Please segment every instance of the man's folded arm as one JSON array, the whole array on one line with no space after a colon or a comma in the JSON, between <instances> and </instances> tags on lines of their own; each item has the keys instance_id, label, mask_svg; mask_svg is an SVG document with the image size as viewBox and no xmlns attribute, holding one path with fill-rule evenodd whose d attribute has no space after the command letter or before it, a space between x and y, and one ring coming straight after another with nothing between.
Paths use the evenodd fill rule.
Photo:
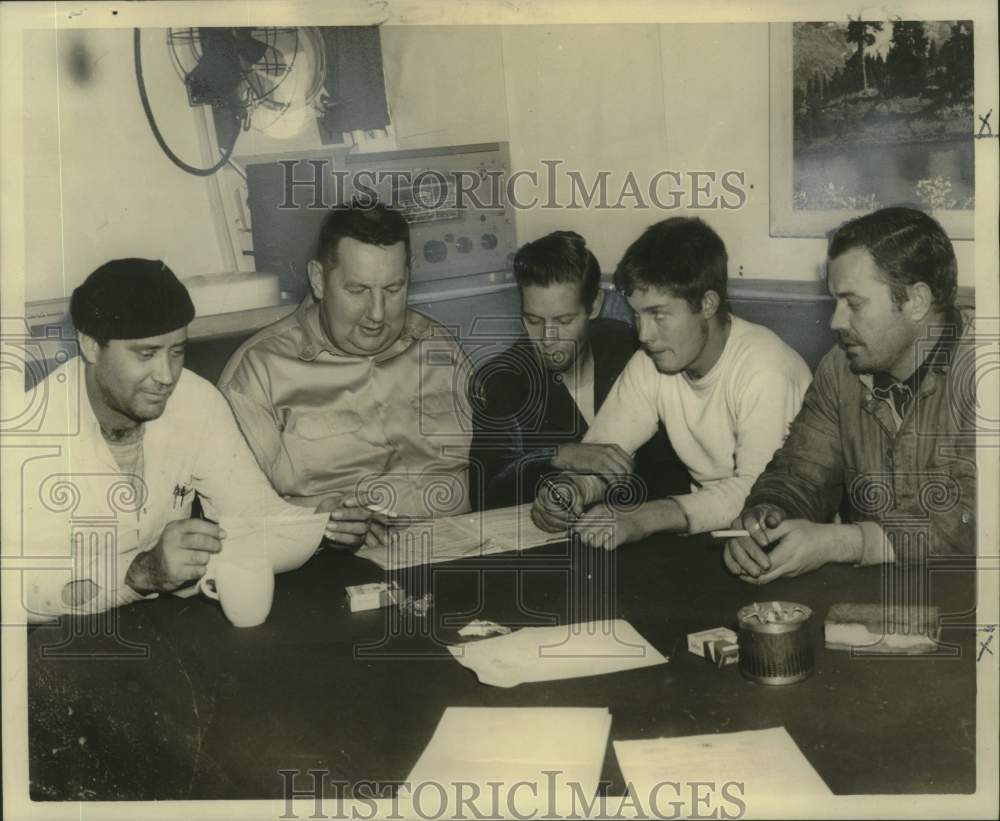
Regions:
<instances>
[{"instance_id":1,"label":"man's folded arm","mask_svg":"<svg viewBox=\"0 0 1000 821\"><path fill-rule=\"evenodd\" d=\"M515 411L488 381L477 375L472 381L470 396L473 418L473 436L470 451L470 499L475 509L484 509L513 506L530 496L542 475L553 470L551 463L553 452L551 447L530 448L526 446L524 436ZM524 488L528 489L526 498Z\"/></svg>"},{"instance_id":2,"label":"man's folded arm","mask_svg":"<svg viewBox=\"0 0 1000 821\"><path fill-rule=\"evenodd\" d=\"M843 492L844 466L833 359L828 355L821 363L805 395L800 411L792 422L788 436L753 484L745 503L745 508L766 504L780 508L787 518L799 518L821 523L830 521L838 509Z\"/></svg>"},{"instance_id":3,"label":"man's folded arm","mask_svg":"<svg viewBox=\"0 0 1000 821\"><path fill-rule=\"evenodd\" d=\"M747 378L745 386L741 387L735 408L735 432L734 475L708 482L692 493L674 497L685 513L690 533L695 534L728 527L742 510L752 487L776 452L780 449L788 428L788 420L794 417L799 407L799 395L786 375L778 371L760 371Z\"/></svg>"},{"instance_id":4,"label":"man's folded arm","mask_svg":"<svg viewBox=\"0 0 1000 821\"><path fill-rule=\"evenodd\" d=\"M482 485L484 508L506 507L519 504L532 498L542 477L555 471L551 463L554 449L550 447L499 451L490 450L480 450L471 457L480 459L482 475L485 479Z\"/></svg>"},{"instance_id":5,"label":"man's folded arm","mask_svg":"<svg viewBox=\"0 0 1000 821\"><path fill-rule=\"evenodd\" d=\"M929 469L918 495L892 512L892 517L881 524L874 521L859 521L864 543L861 565L875 564L887 561L908 562L920 561L928 556L974 556L977 550L976 485L976 468L974 446L971 441L954 446L952 459L945 465Z\"/></svg>"}]
</instances>

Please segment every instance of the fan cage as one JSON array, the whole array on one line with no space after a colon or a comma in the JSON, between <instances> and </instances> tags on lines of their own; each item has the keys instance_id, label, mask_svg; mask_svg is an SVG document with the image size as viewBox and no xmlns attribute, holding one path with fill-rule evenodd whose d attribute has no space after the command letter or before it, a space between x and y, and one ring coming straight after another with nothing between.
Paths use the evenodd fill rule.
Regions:
<instances>
[{"instance_id":1,"label":"fan cage","mask_svg":"<svg viewBox=\"0 0 1000 821\"><path fill-rule=\"evenodd\" d=\"M310 48L316 65L312 84L304 96L308 104L321 92L325 75L325 51L322 38L315 28L285 27L262 27L239 30L265 46L264 54L250 65L241 60L241 77L238 94L239 106L244 113L244 124L249 125L249 115L258 105L283 112L290 103L274 101L275 93L290 76L303 48ZM203 57L201 28L172 28L167 30L167 44L172 63L179 77L187 84L188 77Z\"/></svg>"}]
</instances>

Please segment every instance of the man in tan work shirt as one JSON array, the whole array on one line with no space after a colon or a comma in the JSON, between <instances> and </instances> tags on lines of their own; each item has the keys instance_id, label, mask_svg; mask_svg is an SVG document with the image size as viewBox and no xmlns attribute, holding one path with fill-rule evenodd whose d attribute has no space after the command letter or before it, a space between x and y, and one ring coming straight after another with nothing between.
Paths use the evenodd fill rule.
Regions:
<instances>
[{"instance_id":1,"label":"man in tan work shirt","mask_svg":"<svg viewBox=\"0 0 1000 821\"><path fill-rule=\"evenodd\" d=\"M332 538L339 546L379 546L385 542L385 512L409 515L446 515L468 511L468 451L472 431L464 408L468 370L466 358L454 337L441 324L407 307L410 251L409 227L399 212L380 206L332 209L321 229L315 258L307 265L312 292L292 315L258 332L234 353L219 382L259 463L277 491L292 503L331 511L340 526Z\"/></svg>"}]
</instances>

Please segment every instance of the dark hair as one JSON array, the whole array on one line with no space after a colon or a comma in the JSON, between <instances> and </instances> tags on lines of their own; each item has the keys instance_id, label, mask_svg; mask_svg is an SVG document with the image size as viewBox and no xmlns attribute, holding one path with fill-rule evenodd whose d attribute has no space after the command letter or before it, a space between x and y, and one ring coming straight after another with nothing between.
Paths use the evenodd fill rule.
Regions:
<instances>
[{"instance_id":1,"label":"dark hair","mask_svg":"<svg viewBox=\"0 0 1000 821\"><path fill-rule=\"evenodd\" d=\"M893 302L899 308L907 298L907 287L921 281L932 291L935 306L942 310L948 310L954 305L957 289L957 264L952 244L943 229L933 218L918 210L905 207L888 207L846 222L834 232L830 240L828 258L832 260L853 249L863 249L871 255L890 291Z\"/></svg>"},{"instance_id":2,"label":"dark hair","mask_svg":"<svg viewBox=\"0 0 1000 821\"><path fill-rule=\"evenodd\" d=\"M629 246L615 271L614 280L616 287L627 296L637 289L652 286L669 291L674 295L687 301L694 312L700 310L705 293L710 290L715 291L720 299L718 314L724 317L729 311L727 295L728 258L724 243L711 227L698 218L674 217L657 223L647 228L642 235Z\"/></svg>"},{"instance_id":3,"label":"dark hair","mask_svg":"<svg viewBox=\"0 0 1000 821\"><path fill-rule=\"evenodd\" d=\"M547 286L553 283L577 283L580 287L581 301L588 311L592 309L600 288L600 265L593 253L587 248L583 236L571 231L556 231L523 246L516 252L513 262L513 272L519 287L528 285Z\"/></svg>"},{"instance_id":4,"label":"dark hair","mask_svg":"<svg viewBox=\"0 0 1000 821\"><path fill-rule=\"evenodd\" d=\"M338 243L345 236L366 244L382 246L389 246L404 242L407 270L409 270L411 249L409 227L402 214L379 203L368 204L355 200L351 205L334 207L323 220L316 247L315 257L326 269L336 265Z\"/></svg>"}]
</instances>

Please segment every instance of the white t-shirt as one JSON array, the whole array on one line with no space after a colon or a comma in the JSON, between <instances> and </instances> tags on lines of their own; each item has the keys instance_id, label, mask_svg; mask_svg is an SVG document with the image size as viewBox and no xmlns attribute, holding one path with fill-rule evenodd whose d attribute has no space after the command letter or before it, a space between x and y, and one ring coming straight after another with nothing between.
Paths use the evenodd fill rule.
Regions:
<instances>
[{"instance_id":1,"label":"white t-shirt","mask_svg":"<svg viewBox=\"0 0 1000 821\"><path fill-rule=\"evenodd\" d=\"M727 527L740 512L753 483L784 440L811 381L809 368L798 354L769 329L733 316L729 337L718 361L701 379L693 379L684 374L667 375L659 372L650 357L641 350L635 353L617 379L583 442L613 443L632 453L653 436L661 419L676 452L688 469L693 481L691 494L674 497L686 514L691 534Z\"/></svg>"}]
</instances>

